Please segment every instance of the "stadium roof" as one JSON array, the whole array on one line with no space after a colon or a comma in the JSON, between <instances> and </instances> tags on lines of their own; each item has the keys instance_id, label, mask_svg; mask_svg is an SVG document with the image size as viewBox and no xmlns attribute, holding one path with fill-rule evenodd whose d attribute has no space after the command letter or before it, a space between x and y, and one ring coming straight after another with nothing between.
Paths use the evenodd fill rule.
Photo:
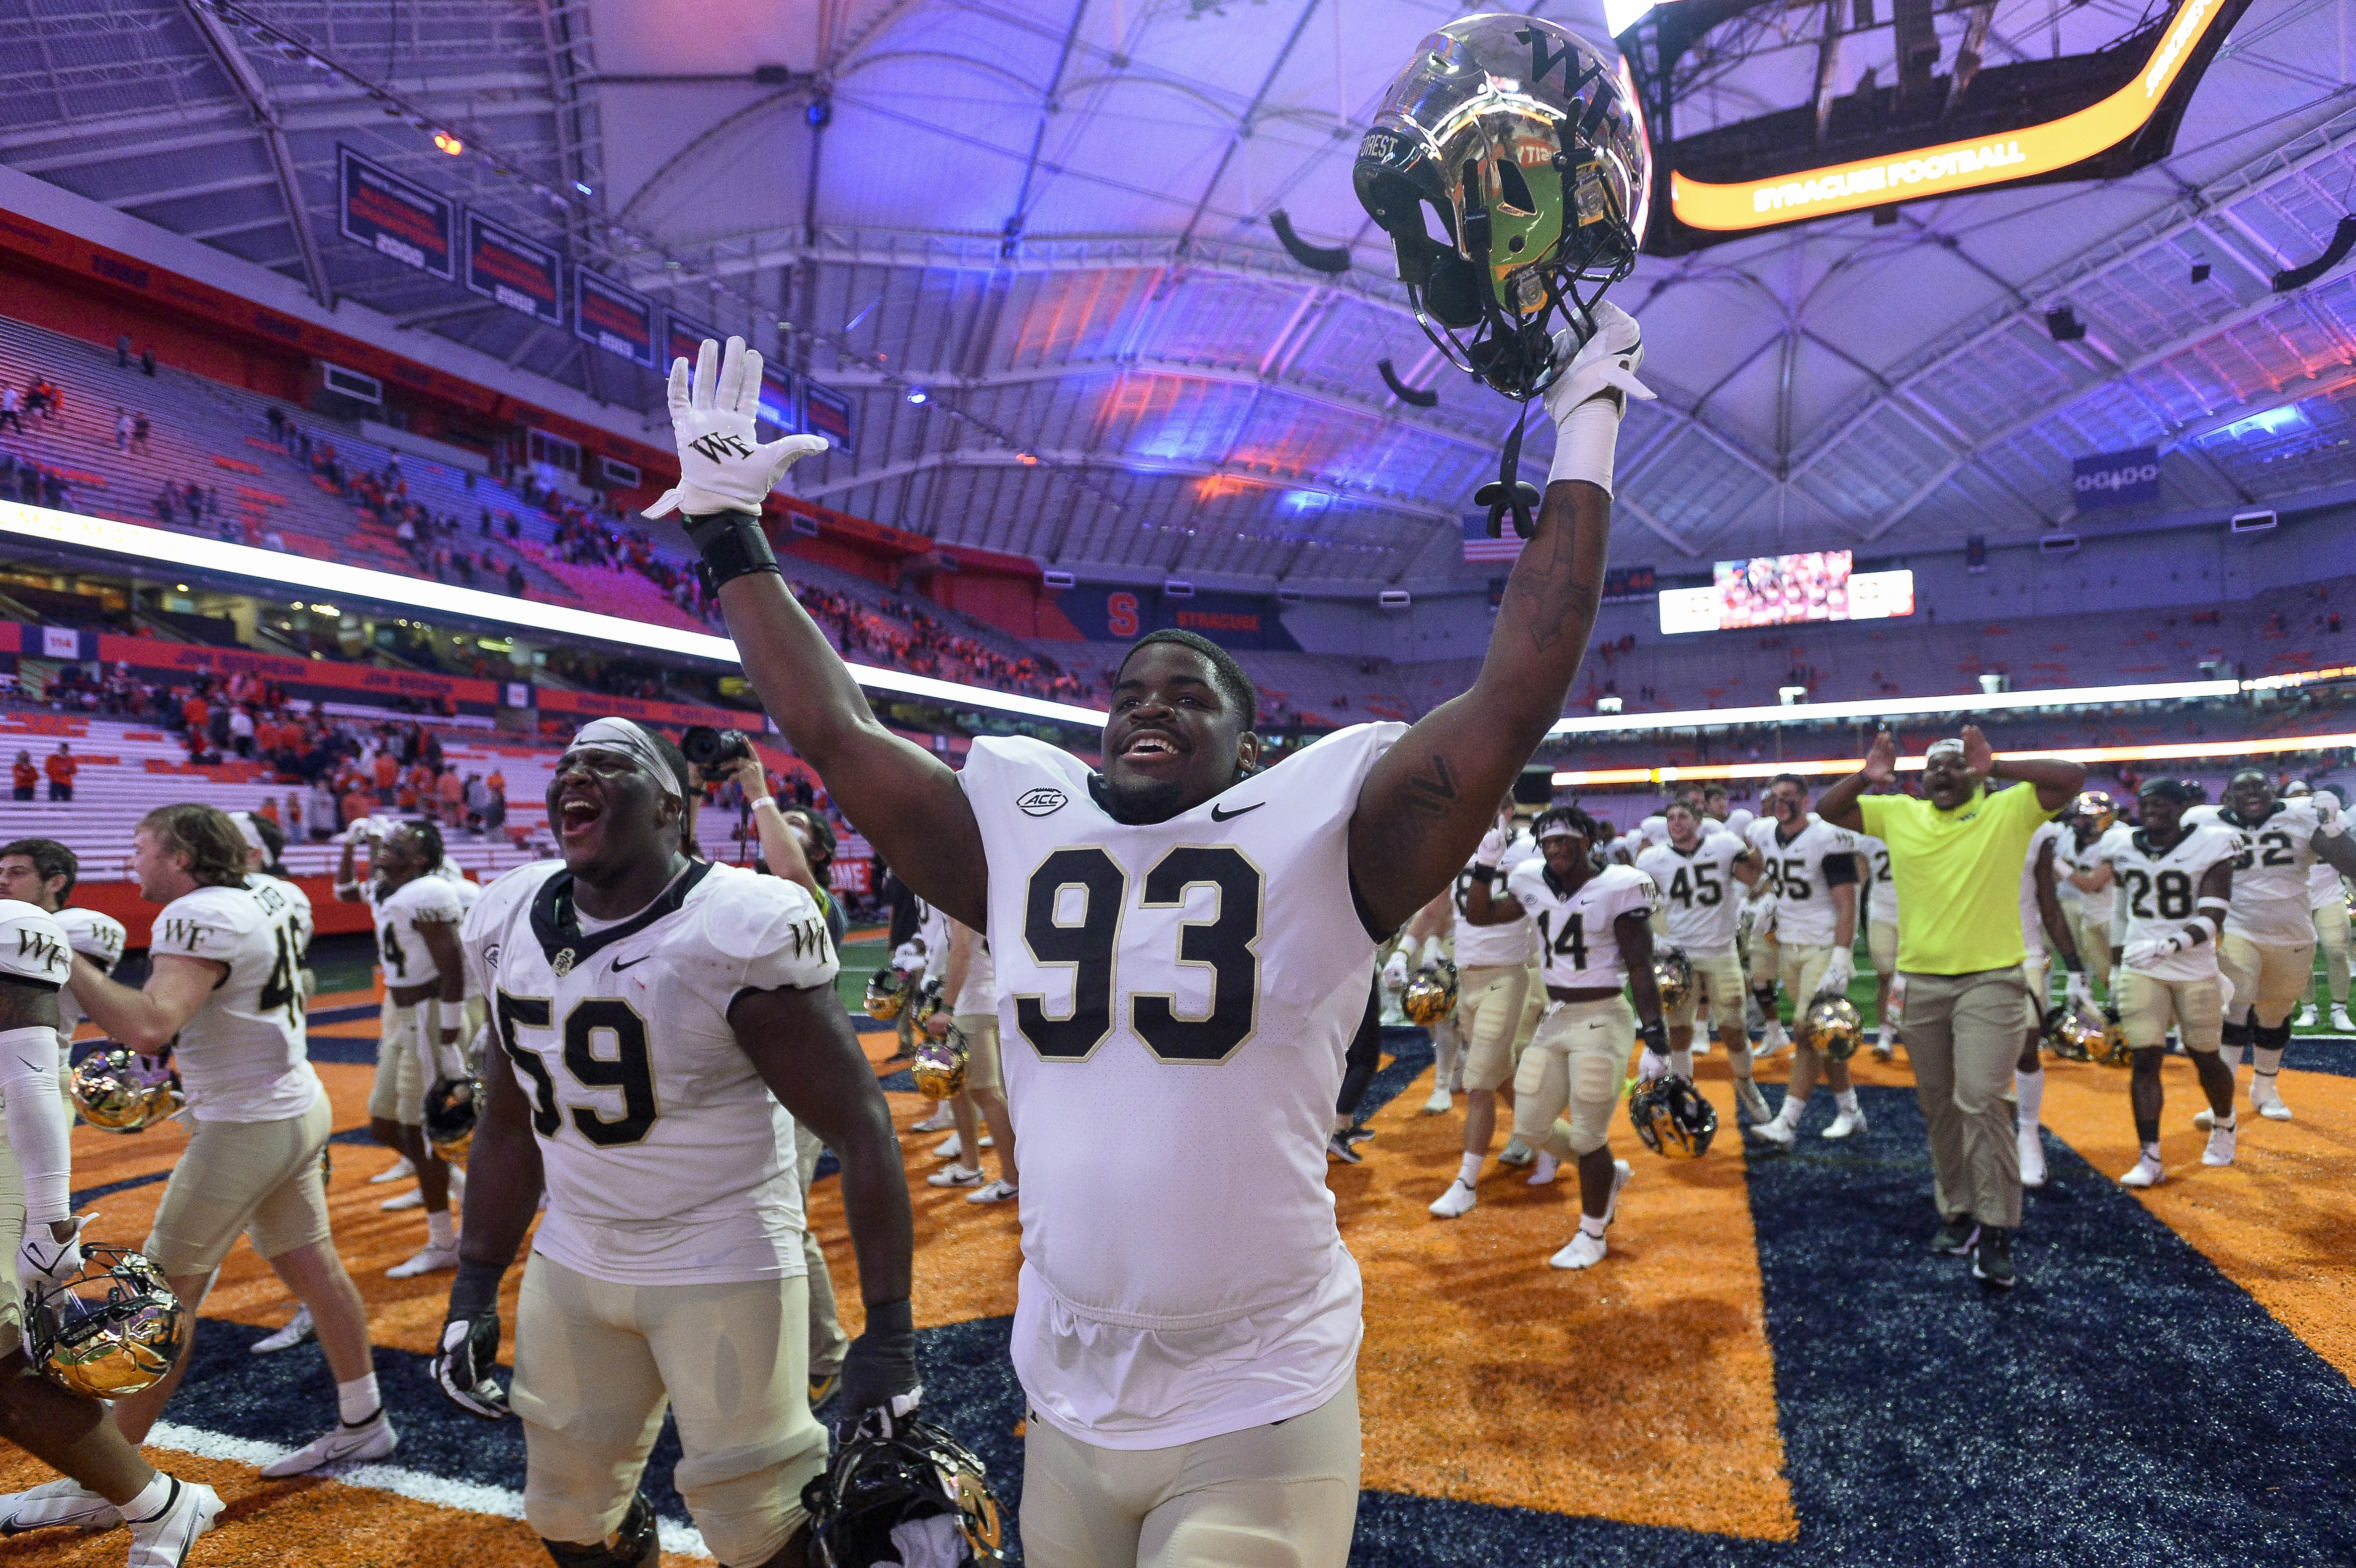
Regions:
<instances>
[{"instance_id":1,"label":"stadium roof","mask_svg":"<svg viewBox=\"0 0 2356 1568\"><path fill-rule=\"evenodd\" d=\"M1458 521L1513 418L1508 404L1438 367L1349 188L1357 131L1419 36L1466 8L1407 0L821 0L805 6L700 0L691 24L648 0L415 0L379 8L318 0L16 0L0 12L0 162L622 406L659 411L651 373L339 238L336 147L343 144L766 347L786 318L788 358L855 398L858 446L797 470L798 491L892 525L1090 573L1356 591L1484 578L1458 560ZM1644 262L1614 296L1643 316L1658 402L1633 411L1622 437L1620 560L1678 571L1719 556L1844 547L1875 556L2037 535L2071 520L2072 458L2162 443L2169 510L2265 504L2356 480L2356 267L2281 297L2266 280L2323 251L2356 186L2356 101L2345 0L2256 0L2192 94L2171 157L2121 180L1974 194L1829 219ZM1826 7L1719 5L1736 18L1700 58L1678 132L1805 101ZM2141 0L2004 0L1972 7L1939 3L1943 59L1980 12L1990 65L2097 48L2147 19ZM1351 247L1347 274L1308 272L1275 244L1265 219L1282 207L1310 242ZM1890 65L1889 27L1851 37L1835 87ZM1544 0L1529 8L1603 37L1601 0ZM1385 357L1440 405L1403 406L1375 370ZM2067 303L2088 332L2057 344L2044 315Z\"/></svg>"}]
</instances>

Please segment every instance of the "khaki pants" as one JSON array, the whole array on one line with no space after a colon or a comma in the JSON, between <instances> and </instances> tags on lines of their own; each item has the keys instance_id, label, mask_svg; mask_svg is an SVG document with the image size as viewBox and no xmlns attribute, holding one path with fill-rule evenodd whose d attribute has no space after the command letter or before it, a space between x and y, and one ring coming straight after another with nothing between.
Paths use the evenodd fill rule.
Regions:
<instances>
[{"instance_id":1,"label":"khaki pants","mask_svg":"<svg viewBox=\"0 0 2356 1568\"><path fill-rule=\"evenodd\" d=\"M1636 1034L1637 1019L1623 996L1554 1005L1549 1007L1529 1050L1524 1053L1515 1079L1514 1135L1532 1148L1545 1147L1559 1132L1570 1156L1583 1156L1605 1146Z\"/></svg>"},{"instance_id":2,"label":"khaki pants","mask_svg":"<svg viewBox=\"0 0 2356 1568\"><path fill-rule=\"evenodd\" d=\"M1714 1023L1722 1028L1740 1024L1746 987L1739 958L1731 950L1718 955L1687 955L1694 983L1683 1005L1664 1012L1664 1023L1670 1028L1690 1027L1695 1023L1700 1000L1706 996L1710 1001Z\"/></svg>"},{"instance_id":3,"label":"khaki pants","mask_svg":"<svg viewBox=\"0 0 2356 1568\"><path fill-rule=\"evenodd\" d=\"M527 1262L519 1303L511 1406L523 1422L527 1445L526 1518L535 1532L549 1541L581 1543L603 1541L623 1520L668 1407L676 1419L681 1448L674 1481L708 1547L722 1564L759 1564L774 1556L805 1520L801 1488L826 1467L829 1438L808 1407L804 1281L800 1276L736 1283L644 1286L616 1285L574 1272L535 1252Z\"/></svg>"},{"instance_id":4,"label":"khaki pants","mask_svg":"<svg viewBox=\"0 0 2356 1568\"><path fill-rule=\"evenodd\" d=\"M1074 1439L1032 1413L1026 1427L1021 1529L1026 1562L1037 1568L1341 1568L1348 1559L1360 1488L1361 1451L1357 1393L1355 1379L1324 1404L1301 1415L1173 1447L1137 1450L1102 1448Z\"/></svg>"},{"instance_id":5,"label":"khaki pants","mask_svg":"<svg viewBox=\"0 0 2356 1568\"><path fill-rule=\"evenodd\" d=\"M2047 949L2041 946L2026 955L2021 967L2027 1003L2026 1013L2028 1029L2041 1031L2044 1011L2050 1004L2050 983L2051 957Z\"/></svg>"},{"instance_id":6,"label":"khaki pants","mask_svg":"<svg viewBox=\"0 0 2356 1568\"><path fill-rule=\"evenodd\" d=\"M395 1122L407 1126L422 1126L423 1100L426 1089L418 1040L427 1009L421 1006L398 1007L388 997L381 1005L376 1067L367 1110L372 1118Z\"/></svg>"},{"instance_id":7,"label":"khaki pants","mask_svg":"<svg viewBox=\"0 0 2356 1568\"><path fill-rule=\"evenodd\" d=\"M2013 1229L2020 1223L2021 1196L2018 1143L2011 1089L2022 1042L2021 1021L2029 1004L2021 967L2011 966L1955 976L1903 973L1904 998L1901 1019L1928 1130L1937 1206L1943 1218L1966 1213L1981 1224Z\"/></svg>"},{"instance_id":8,"label":"khaki pants","mask_svg":"<svg viewBox=\"0 0 2356 1568\"><path fill-rule=\"evenodd\" d=\"M1528 987L1528 971L1524 965L1471 966L1460 972L1456 1021L1466 1043L1462 1083L1467 1090L1492 1091L1511 1081L1518 1053L1514 1046L1523 1020Z\"/></svg>"},{"instance_id":9,"label":"khaki pants","mask_svg":"<svg viewBox=\"0 0 2356 1568\"><path fill-rule=\"evenodd\" d=\"M964 1086L969 1093L976 1089L1002 1092L999 1021L995 1014L954 1014L952 1023L966 1040L969 1050Z\"/></svg>"},{"instance_id":10,"label":"khaki pants","mask_svg":"<svg viewBox=\"0 0 2356 1568\"><path fill-rule=\"evenodd\" d=\"M2313 971L2314 944L2262 945L2241 934L2224 933L2218 943L2218 964L2221 974L2233 984L2233 997L2228 1011L2236 1021L2253 1017L2260 1026L2274 1028L2287 1019L2305 994Z\"/></svg>"},{"instance_id":11,"label":"khaki pants","mask_svg":"<svg viewBox=\"0 0 2356 1568\"><path fill-rule=\"evenodd\" d=\"M1752 974L1762 980L1771 972L1791 999L1796 1012L1803 1012L1818 992L1835 949L1832 943L1804 945L1778 942L1773 948L1773 969L1762 970L1754 963Z\"/></svg>"},{"instance_id":12,"label":"khaki pants","mask_svg":"<svg viewBox=\"0 0 2356 1568\"><path fill-rule=\"evenodd\" d=\"M821 1381L839 1373L850 1342L839 1321L839 1312L823 1249L808 1224L810 1204L810 1186L824 1146L819 1136L798 1120L795 1125L798 1177L801 1186L804 1216L803 1248L807 1269L807 1313L809 1323L808 1366L811 1380Z\"/></svg>"},{"instance_id":13,"label":"khaki pants","mask_svg":"<svg viewBox=\"0 0 2356 1568\"><path fill-rule=\"evenodd\" d=\"M2176 1025L2187 1051L2214 1052L2222 1047L2222 987L2213 977L2187 982L2166 980L2132 971L2124 971L2115 1002L2120 1010L2122 1029L2131 1048L2148 1049L2164 1046L2169 1025Z\"/></svg>"},{"instance_id":14,"label":"khaki pants","mask_svg":"<svg viewBox=\"0 0 2356 1568\"><path fill-rule=\"evenodd\" d=\"M198 1120L172 1172L142 1252L167 1275L204 1275L218 1268L241 1234L250 1231L255 1253L266 1260L331 1237L318 1157L333 1129L333 1111L328 1096L321 1091L305 1115L278 1121L244 1123Z\"/></svg>"},{"instance_id":15,"label":"khaki pants","mask_svg":"<svg viewBox=\"0 0 2356 1568\"><path fill-rule=\"evenodd\" d=\"M2094 918L2083 916L2073 908L2065 908L2065 916L2085 970L2092 982L2106 986L2113 961L2107 917Z\"/></svg>"},{"instance_id":16,"label":"khaki pants","mask_svg":"<svg viewBox=\"0 0 2356 1568\"><path fill-rule=\"evenodd\" d=\"M2329 1000L2333 1004L2345 1006L2350 995L2350 907L2343 900L2312 911L2311 919L2325 962Z\"/></svg>"}]
</instances>

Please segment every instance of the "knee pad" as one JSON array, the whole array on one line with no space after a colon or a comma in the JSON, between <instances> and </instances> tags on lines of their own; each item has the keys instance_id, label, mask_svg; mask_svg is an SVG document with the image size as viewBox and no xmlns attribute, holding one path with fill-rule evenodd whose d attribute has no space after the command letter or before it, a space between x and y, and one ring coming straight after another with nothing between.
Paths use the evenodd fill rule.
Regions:
<instances>
[{"instance_id":1,"label":"knee pad","mask_svg":"<svg viewBox=\"0 0 2356 1568\"><path fill-rule=\"evenodd\" d=\"M2239 1021L2228 1019L2221 1026L2222 1040L2224 1047L2237 1051L2253 1042L2255 1027L2247 1014Z\"/></svg>"},{"instance_id":2,"label":"knee pad","mask_svg":"<svg viewBox=\"0 0 2356 1568\"><path fill-rule=\"evenodd\" d=\"M587 1545L542 1540L541 1544L560 1568L659 1568L660 1548L656 1516L643 1493L636 1494L613 1540Z\"/></svg>"},{"instance_id":3,"label":"knee pad","mask_svg":"<svg viewBox=\"0 0 2356 1568\"><path fill-rule=\"evenodd\" d=\"M2251 1031L2253 1043L2259 1050L2286 1051L2292 1035L2292 1024L2287 1018L2282 1022L2274 1026L2254 1025Z\"/></svg>"}]
</instances>

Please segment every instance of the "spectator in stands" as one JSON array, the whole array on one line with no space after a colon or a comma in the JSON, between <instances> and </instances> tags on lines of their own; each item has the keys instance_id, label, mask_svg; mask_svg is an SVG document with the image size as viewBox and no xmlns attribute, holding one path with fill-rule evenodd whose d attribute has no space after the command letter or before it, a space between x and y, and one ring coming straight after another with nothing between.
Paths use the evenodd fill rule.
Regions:
<instances>
[{"instance_id":1,"label":"spectator in stands","mask_svg":"<svg viewBox=\"0 0 2356 1568\"><path fill-rule=\"evenodd\" d=\"M118 334L117 345L118 369L127 370L131 364L131 340L127 334Z\"/></svg>"},{"instance_id":2,"label":"spectator in stands","mask_svg":"<svg viewBox=\"0 0 2356 1568\"><path fill-rule=\"evenodd\" d=\"M524 596L526 581L520 563L510 560L506 576L508 591L510 595L520 598Z\"/></svg>"},{"instance_id":3,"label":"spectator in stands","mask_svg":"<svg viewBox=\"0 0 2356 1568\"><path fill-rule=\"evenodd\" d=\"M470 830L478 834L483 832L491 794L481 773L467 775L463 787L463 801L466 816L466 825Z\"/></svg>"},{"instance_id":4,"label":"spectator in stands","mask_svg":"<svg viewBox=\"0 0 2356 1568\"><path fill-rule=\"evenodd\" d=\"M346 827L369 816L379 804L378 796L363 785L356 773L340 802L340 816Z\"/></svg>"},{"instance_id":5,"label":"spectator in stands","mask_svg":"<svg viewBox=\"0 0 2356 1568\"><path fill-rule=\"evenodd\" d=\"M21 417L22 396L15 386L0 387L0 428L14 428L20 436L24 432Z\"/></svg>"},{"instance_id":6,"label":"spectator in stands","mask_svg":"<svg viewBox=\"0 0 2356 1568\"><path fill-rule=\"evenodd\" d=\"M401 764L397 753L391 749L380 746L370 766L378 803L390 805L395 803L401 776Z\"/></svg>"},{"instance_id":7,"label":"spectator in stands","mask_svg":"<svg viewBox=\"0 0 2356 1568\"><path fill-rule=\"evenodd\" d=\"M340 820L337 794L330 780L324 773L315 777L310 786L307 816L311 837L316 841L325 841L334 836Z\"/></svg>"},{"instance_id":8,"label":"spectator in stands","mask_svg":"<svg viewBox=\"0 0 2356 1568\"><path fill-rule=\"evenodd\" d=\"M144 410L134 414L130 442L130 451L145 456L148 452L152 426L148 416Z\"/></svg>"},{"instance_id":9,"label":"spectator in stands","mask_svg":"<svg viewBox=\"0 0 2356 1568\"><path fill-rule=\"evenodd\" d=\"M444 769L435 782L435 792L438 797L440 821L455 828L460 825L464 816L464 784L455 769Z\"/></svg>"},{"instance_id":10,"label":"spectator in stands","mask_svg":"<svg viewBox=\"0 0 2356 1568\"><path fill-rule=\"evenodd\" d=\"M48 799L52 802L71 802L73 795L74 778L80 763L71 756L69 743L61 741L54 753L46 760L44 765L48 780Z\"/></svg>"},{"instance_id":11,"label":"spectator in stands","mask_svg":"<svg viewBox=\"0 0 2356 1568\"><path fill-rule=\"evenodd\" d=\"M487 833L496 835L503 829L507 811L506 781L503 774L496 767L486 783L487 802L484 814L484 829Z\"/></svg>"},{"instance_id":12,"label":"spectator in stands","mask_svg":"<svg viewBox=\"0 0 2356 1568\"><path fill-rule=\"evenodd\" d=\"M300 839L304 832L304 808L301 795L291 791L286 794L284 809L289 837Z\"/></svg>"},{"instance_id":13,"label":"spectator in stands","mask_svg":"<svg viewBox=\"0 0 2356 1568\"><path fill-rule=\"evenodd\" d=\"M114 436L119 453L127 453L130 450L134 425L132 417L127 409L119 406L117 418L114 424Z\"/></svg>"},{"instance_id":14,"label":"spectator in stands","mask_svg":"<svg viewBox=\"0 0 2356 1568\"><path fill-rule=\"evenodd\" d=\"M230 748L240 759L251 758L254 753L257 727L250 710L242 707L230 709L227 718Z\"/></svg>"},{"instance_id":15,"label":"spectator in stands","mask_svg":"<svg viewBox=\"0 0 2356 1568\"><path fill-rule=\"evenodd\" d=\"M157 362L152 344L143 349L140 358L142 371L146 376L152 378L156 375Z\"/></svg>"},{"instance_id":16,"label":"spectator in stands","mask_svg":"<svg viewBox=\"0 0 2356 1568\"><path fill-rule=\"evenodd\" d=\"M16 802L32 802L35 798L35 790L40 777L39 772L31 760L29 751L20 749L16 759L13 773L14 797Z\"/></svg>"}]
</instances>

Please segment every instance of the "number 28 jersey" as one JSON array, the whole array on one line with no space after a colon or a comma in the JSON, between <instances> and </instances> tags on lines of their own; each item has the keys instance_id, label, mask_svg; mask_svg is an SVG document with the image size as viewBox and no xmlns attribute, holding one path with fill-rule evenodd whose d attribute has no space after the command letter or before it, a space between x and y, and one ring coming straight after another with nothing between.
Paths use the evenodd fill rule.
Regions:
<instances>
[{"instance_id":1,"label":"number 28 jersey","mask_svg":"<svg viewBox=\"0 0 2356 1568\"><path fill-rule=\"evenodd\" d=\"M1035 1413L1069 1435L1103 1447L1163 1447L1280 1421L1324 1403L1350 1377L1362 1328L1360 1274L1339 1238L1323 1156L1347 1046L1366 1007L1376 943L1355 911L1347 830L1365 773L1406 727L1393 723L1344 729L1166 822L1124 825L1105 811L1087 767L1068 752L1028 739L977 740L959 779L984 840L1006 1090L1023 1158L1023 1255L1012 1359Z\"/></svg>"},{"instance_id":2,"label":"number 28 jersey","mask_svg":"<svg viewBox=\"0 0 2356 1568\"><path fill-rule=\"evenodd\" d=\"M530 1104L550 1201L533 1245L558 1264L599 1279L624 1285L719 1284L803 1275L801 1195L795 1168L793 1122L737 1043L727 1010L744 991L830 985L839 967L821 912L798 883L707 863L691 864L645 911L584 934L573 908L573 878L560 860L519 868L491 883L468 914L460 934L470 978L488 999L500 1050Z\"/></svg>"},{"instance_id":3,"label":"number 28 jersey","mask_svg":"<svg viewBox=\"0 0 2356 1568\"><path fill-rule=\"evenodd\" d=\"M1652 878L1635 867L1605 866L1572 892L1562 891L1542 857L1525 861L1507 879L1506 890L1529 913L1538 931L1543 979L1549 987L1574 989L1622 987L1629 977L1613 925L1622 914L1634 913L1650 918L1658 892Z\"/></svg>"},{"instance_id":4,"label":"number 28 jersey","mask_svg":"<svg viewBox=\"0 0 2356 1568\"><path fill-rule=\"evenodd\" d=\"M1666 914L1670 942L1692 956L1730 956L1735 949L1742 889L1731 874L1734 864L1745 852L1745 845L1730 833L1713 829L1702 837L1689 853L1665 840L1642 851L1635 865L1654 880Z\"/></svg>"},{"instance_id":5,"label":"number 28 jersey","mask_svg":"<svg viewBox=\"0 0 2356 1568\"><path fill-rule=\"evenodd\" d=\"M2093 849L2092 857L2113 865L2124 922L2124 944L2161 939L2180 933L2196 913L2199 885L2210 869L2221 861L2231 862L2241 851L2240 842L2231 830L2212 825L2192 827L2166 852L2154 848L2142 830L2120 824L2111 828ZM2216 943L2208 940L2138 967L2136 972L2169 981L2198 981L2217 976ZM2120 913L2114 913L2114 930L2119 929Z\"/></svg>"},{"instance_id":6,"label":"number 28 jersey","mask_svg":"<svg viewBox=\"0 0 2356 1568\"><path fill-rule=\"evenodd\" d=\"M254 873L243 886L201 887L168 903L152 923L151 955L195 958L225 965L228 973L180 1029L173 1052L188 1109L198 1120L239 1123L284 1120L305 1114L321 1089L309 1061L299 965L310 935L310 905L293 885Z\"/></svg>"}]
</instances>

